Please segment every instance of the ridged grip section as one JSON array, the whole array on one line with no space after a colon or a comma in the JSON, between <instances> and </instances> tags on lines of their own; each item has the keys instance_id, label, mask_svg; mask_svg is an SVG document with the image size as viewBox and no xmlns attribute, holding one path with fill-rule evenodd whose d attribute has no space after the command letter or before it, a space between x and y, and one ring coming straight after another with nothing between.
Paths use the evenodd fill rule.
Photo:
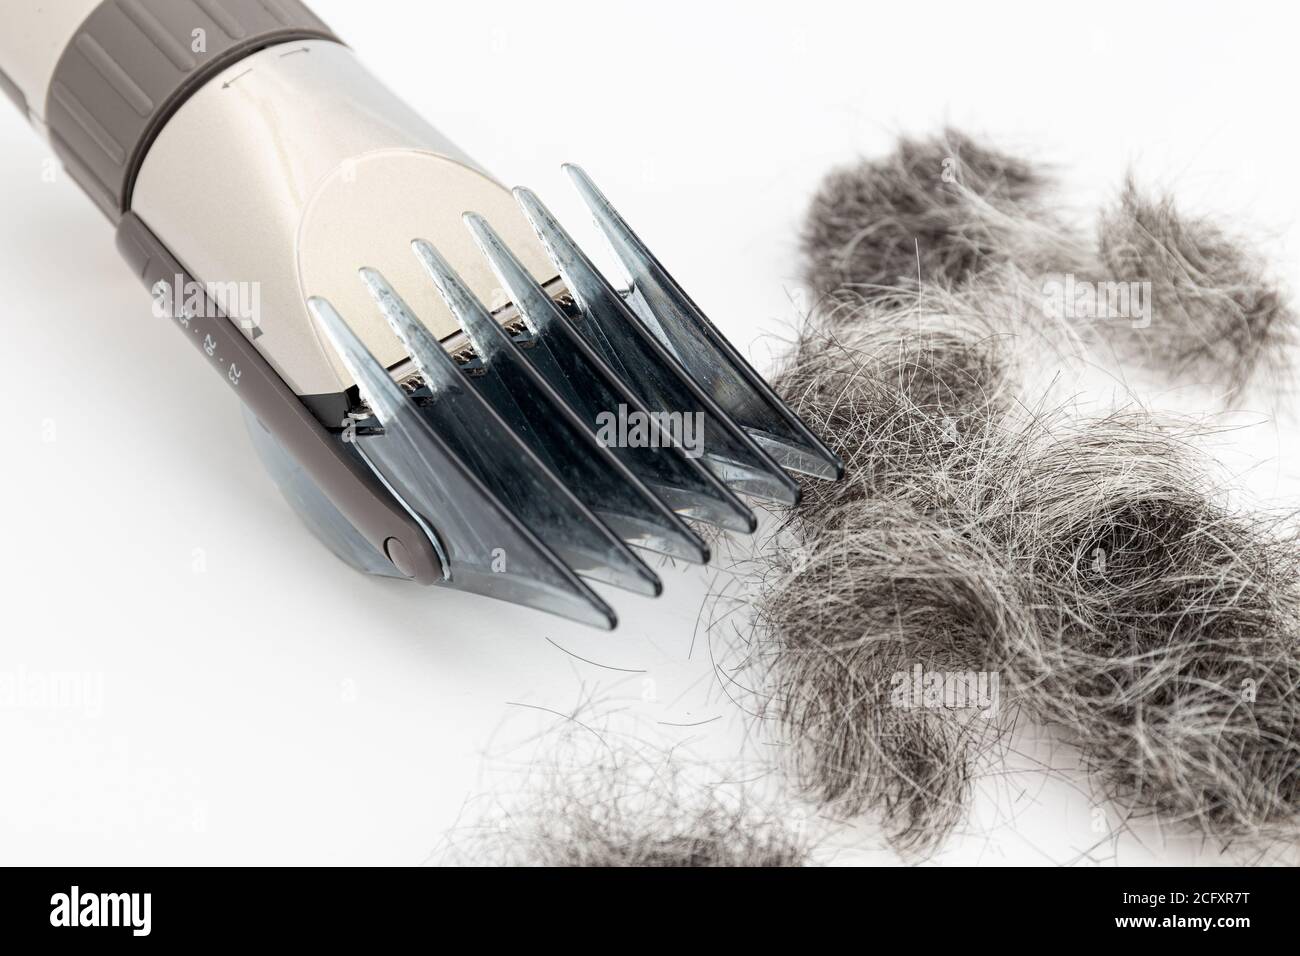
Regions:
<instances>
[{"instance_id":1,"label":"ridged grip section","mask_svg":"<svg viewBox=\"0 0 1300 956\"><path fill-rule=\"evenodd\" d=\"M129 209L135 178L149 148L166 122L186 99L216 73L261 48L301 39L337 40L327 26L298 0L104 0L75 34L58 63L48 94L46 120L52 143L74 179L115 223Z\"/></svg>"}]
</instances>

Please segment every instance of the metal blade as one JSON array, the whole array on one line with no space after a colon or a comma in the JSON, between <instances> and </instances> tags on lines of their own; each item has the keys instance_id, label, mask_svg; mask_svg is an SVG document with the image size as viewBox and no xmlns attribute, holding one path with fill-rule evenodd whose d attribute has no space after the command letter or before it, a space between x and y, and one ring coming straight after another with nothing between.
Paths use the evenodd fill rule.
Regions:
<instances>
[{"instance_id":1,"label":"metal blade","mask_svg":"<svg viewBox=\"0 0 1300 956\"><path fill-rule=\"evenodd\" d=\"M838 480L843 474L843 466L837 456L791 410L679 286L580 167L571 164L564 166L600 229L630 275L630 298L646 325L730 416L751 434L782 466L823 479Z\"/></svg>"},{"instance_id":2,"label":"metal blade","mask_svg":"<svg viewBox=\"0 0 1300 956\"><path fill-rule=\"evenodd\" d=\"M513 191L539 237L581 307L583 317L574 325L606 362L638 394L651 411L674 415L703 416L704 461L717 477L740 491L793 506L799 499L799 486L701 387L690 374L648 330L532 192L521 188Z\"/></svg>"},{"instance_id":3,"label":"metal blade","mask_svg":"<svg viewBox=\"0 0 1300 956\"><path fill-rule=\"evenodd\" d=\"M440 585L546 611L585 624L612 630L617 620L613 610L569 569L472 471L429 423L424 412L401 389L327 300L313 297L308 304L312 315L359 385L383 431L360 431L353 440L359 455L428 532L444 558L445 580Z\"/></svg>"},{"instance_id":4,"label":"metal blade","mask_svg":"<svg viewBox=\"0 0 1300 956\"><path fill-rule=\"evenodd\" d=\"M724 485L697 462L649 412L635 395L572 327L559 306L514 255L486 220L475 214L466 214L465 222L531 333L531 343L522 353L590 432L600 435L602 421L608 424L610 415L626 421L633 416L649 424L649 440L639 443L613 442L613 453L679 514L735 531L752 532L758 523L752 512Z\"/></svg>"},{"instance_id":5,"label":"metal blade","mask_svg":"<svg viewBox=\"0 0 1300 956\"><path fill-rule=\"evenodd\" d=\"M564 557L579 574L643 594L658 596L663 587L658 577L581 499L565 479L577 468L570 435L549 446L555 429L543 430L558 409L525 408L537 398L520 385L520 394L510 391L513 383L497 374L514 364L501 357L506 350L484 330L488 325L510 344L503 330L434 248L424 240L416 240L411 245L461 326L480 351L482 366L470 380L478 396L494 411L496 419L515 441L509 455L494 455L494 459L510 458L497 463L507 484L518 486L527 479L536 490L514 496L521 507L532 508L531 526ZM558 472L540 456L539 452L557 466ZM544 495L538 494L541 484L546 486ZM575 433L586 435L579 426Z\"/></svg>"}]
</instances>

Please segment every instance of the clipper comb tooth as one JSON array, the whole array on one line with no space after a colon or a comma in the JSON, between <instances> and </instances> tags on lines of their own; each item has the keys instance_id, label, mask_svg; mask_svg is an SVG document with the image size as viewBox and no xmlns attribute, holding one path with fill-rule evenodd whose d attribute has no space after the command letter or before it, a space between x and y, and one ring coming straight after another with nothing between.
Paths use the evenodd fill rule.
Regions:
<instances>
[{"instance_id":1,"label":"clipper comb tooth","mask_svg":"<svg viewBox=\"0 0 1300 956\"><path fill-rule=\"evenodd\" d=\"M359 432L353 441L358 453L396 497L426 529L445 563L442 585L535 608L599 628L612 629L618 620L612 609L582 581L474 474L439 435L446 418L422 414L326 299L313 298L308 303L312 315L356 379L382 428L382 432ZM436 391L440 398L468 391L454 368L455 377L443 377Z\"/></svg>"},{"instance_id":2,"label":"clipper comb tooth","mask_svg":"<svg viewBox=\"0 0 1300 956\"><path fill-rule=\"evenodd\" d=\"M677 284L583 170L570 163L564 167L612 249L629 273L629 300L646 326L686 369L715 399L719 405L784 467L822 479L836 480L843 476L843 464L775 394L768 385Z\"/></svg>"},{"instance_id":3,"label":"clipper comb tooth","mask_svg":"<svg viewBox=\"0 0 1300 956\"><path fill-rule=\"evenodd\" d=\"M733 531L749 533L756 528L757 518L734 494L666 433L634 394L576 332L554 299L528 272L486 220L477 214L467 213L463 219L529 329L533 342L524 355L590 430L598 430L601 418L621 408L643 416L653 430L653 439L645 444L613 443L613 453L679 514Z\"/></svg>"},{"instance_id":4,"label":"clipper comb tooth","mask_svg":"<svg viewBox=\"0 0 1300 956\"><path fill-rule=\"evenodd\" d=\"M532 191L519 187L513 192L551 258L583 312L576 325L603 359L627 382L653 412L704 415L705 462L715 475L738 491L793 506L800 498L799 485L713 400L642 323Z\"/></svg>"}]
</instances>

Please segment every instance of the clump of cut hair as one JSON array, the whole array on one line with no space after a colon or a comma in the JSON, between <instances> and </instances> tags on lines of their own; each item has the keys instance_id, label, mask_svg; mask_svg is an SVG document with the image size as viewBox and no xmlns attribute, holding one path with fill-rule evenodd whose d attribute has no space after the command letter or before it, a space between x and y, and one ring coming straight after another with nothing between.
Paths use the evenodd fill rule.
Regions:
<instances>
[{"instance_id":1,"label":"clump of cut hair","mask_svg":"<svg viewBox=\"0 0 1300 956\"><path fill-rule=\"evenodd\" d=\"M804 808L775 797L768 800L752 787L716 780L718 769L696 766L674 754L615 746L576 752L572 738L560 740L545 767L534 768L526 785L508 803L497 802L474 824L452 835L445 862L477 865L624 868L800 867L810 864L814 843Z\"/></svg>"},{"instance_id":2,"label":"clump of cut hair","mask_svg":"<svg viewBox=\"0 0 1300 956\"><path fill-rule=\"evenodd\" d=\"M1030 273L1064 271L1083 254L1076 241L1050 211L1044 199L1052 181L1044 167L1007 154L951 128L938 136L924 139L903 138L891 155L836 170L826 177L813 200L804 225L801 243L805 278L818 298L849 293L890 304L903 301L925 284L950 290L964 287L983 274L1016 263Z\"/></svg>"},{"instance_id":3,"label":"clump of cut hair","mask_svg":"<svg viewBox=\"0 0 1300 956\"><path fill-rule=\"evenodd\" d=\"M893 308L869 301L841 301L828 311L807 319L786 367L773 379L778 390L814 431L823 436L845 464L845 478L839 483L808 483L794 519L806 526L821 526L852 503L885 498L911 501L926 515L945 506L941 495L964 470L977 463L967 454L973 440L1013 404L1021 360L1013 340L1001 328L1018 320L1016 305L1008 298L1003 319L991 319L984 310L973 308L968 296L928 289L906 306Z\"/></svg>"},{"instance_id":4,"label":"clump of cut hair","mask_svg":"<svg viewBox=\"0 0 1300 956\"><path fill-rule=\"evenodd\" d=\"M1004 725L1001 712L919 707L904 691L916 666L930 674L988 674L998 646L1022 643L1034 620L1016 594L1011 576L999 573L997 560L963 535L926 518L905 503L854 502L837 528L821 530L762 602L762 626L770 641L765 677L774 713L790 741L794 778L816 798L844 815L875 811L890 844L903 853L929 850L961 822L975 767L997 740Z\"/></svg>"},{"instance_id":5,"label":"clump of cut hair","mask_svg":"<svg viewBox=\"0 0 1300 956\"><path fill-rule=\"evenodd\" d=\"M832 448L846 464L846 476L838 486L806 484L803 501L795 517L804 526L821 526L832 522L844 507L855 501L864 504L882 495L903 499L919 499L926 511L943 508L939 495L951 470L965 467L959 429L970 422L936 408L928 410L913 403L898 389L864 381L866 370L853 366L843 343L837 342L824 365L804 368L784 379L787 385L802 377L801 403L805 407L828 397L833 403L822 407L824 422L837 430L820 427L817 433L830 436ZM921 363L936 357L926 346L921 346L910 356ZM905 375L926 373L924 365L899 370Z\"/></svg>"},{"instance_id":6,"label":"clump of cut hair","mask_svg":"<svg viewBox=\"0 0 1300 956\"><path fill-rule=\"evenodd\" d=\"M1107 274L1117 280L1151 282L1152 327L1133 330L1127 335L1128 353L1173 375L1220 385L1236 393L1257 373L1277 384L1289 369L1287 356L1296 339L1296 312L1269 276L1261 255L1212 219L1183 217L1171 196L1156 198L1142 194L1130 176L1117 203L1102 215L1099 232L1100 257Z\"/></svg>"},{"instance_id":7,"label":"clump of cut hair","mask_svg":"<svg viewBox=\"0 0 1300 956\"><path fill-rule=\"evenodd\" d=\"M1110 797L1173 824L1190 824L1223 841L1259 837L1293 828L1300 805L1300 598L1296 586L1300 562L1294 541L1279 533L1274 522L1235 511L1216 499L1209 463L1174 430L1159 428L1146 414L1127 414L1057 429L1023 445L978 514L1033 591L1038 627L1029 642L1005 647L998 656L1036 719L1068 727Z\"/></svg>"}]
</instances>

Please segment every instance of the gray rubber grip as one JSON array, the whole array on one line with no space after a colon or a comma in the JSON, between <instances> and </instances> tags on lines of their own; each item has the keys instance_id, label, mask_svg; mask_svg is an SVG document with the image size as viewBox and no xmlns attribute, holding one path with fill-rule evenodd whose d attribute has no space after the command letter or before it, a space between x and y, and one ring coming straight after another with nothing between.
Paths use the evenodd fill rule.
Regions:
<instances>
[{"instance_id":1,"label":"gray rubber grip","mask_svg":"<svg viewBox=\"0 0 1300 956\"><path fill-rule=\"evenodd\" d=\"M275 44L303 39L337 40L327 26L298 0L104 0L75 34L56 67L48 96L46 121L54 147L75 180L115 223L129 209L134 183L144 157L162 127L186 99L216 73L249 54Z\"/></svg>"}]
</instances>

